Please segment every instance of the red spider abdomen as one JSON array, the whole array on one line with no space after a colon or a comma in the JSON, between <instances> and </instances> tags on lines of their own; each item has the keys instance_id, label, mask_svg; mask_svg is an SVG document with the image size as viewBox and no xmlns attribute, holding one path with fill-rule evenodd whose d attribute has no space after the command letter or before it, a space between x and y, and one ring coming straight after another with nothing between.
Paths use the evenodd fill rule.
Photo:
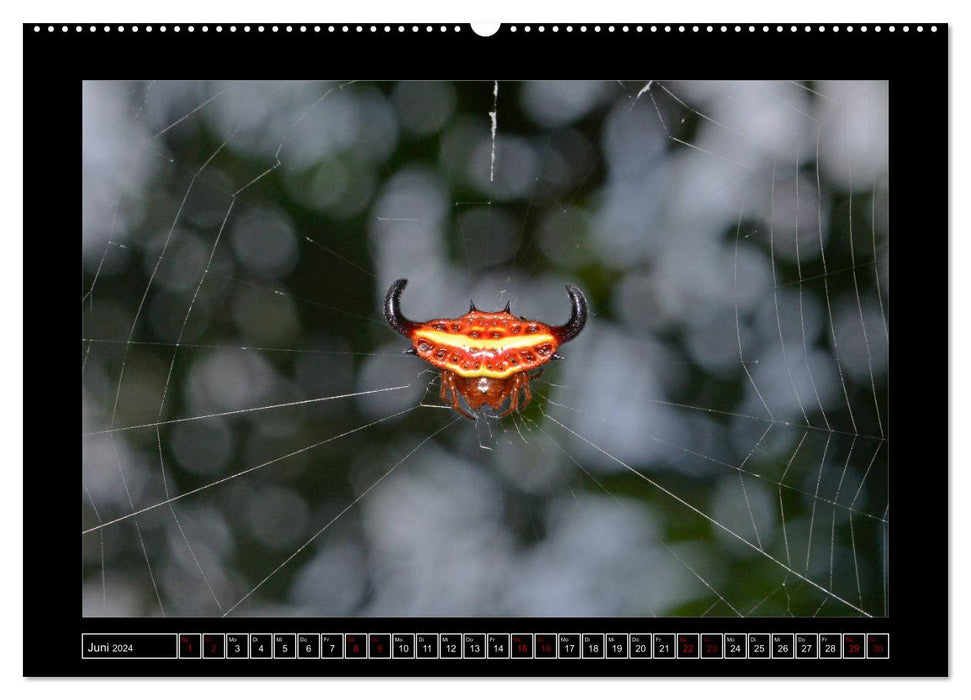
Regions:
<instances>
[{"instance_id":1,"label":"red spider abdomen","mask_svg":"<svg viewBox=\"0 0 971 700\"><path fill-rule=\"evenodd\" d=\"M490 313L473 311L456 319L437 319L418 325L411 330L410 338L418 356L440 369L451 371L464 378L485 377L495 379L505 379L516 373L533 369L550 362L559 344L551 329L544 324L536 322L524 322L507 312Z\"/></svg>"}]
</instances>

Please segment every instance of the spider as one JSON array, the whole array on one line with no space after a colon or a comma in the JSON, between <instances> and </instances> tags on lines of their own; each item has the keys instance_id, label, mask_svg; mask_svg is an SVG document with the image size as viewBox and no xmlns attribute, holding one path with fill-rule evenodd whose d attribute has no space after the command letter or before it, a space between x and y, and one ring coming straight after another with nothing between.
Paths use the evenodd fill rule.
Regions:
<instances>
[{"instance_id":1,"label":"spider","mask_svg":"<svg viewBox=\"0 0 971 700\"><path fill-rule=\"evenodd\" d=\"M584 327L587 317L587 302L581 291L572 285L565 286L572 303L572 313L563 326L551 326L511 315L509 303L499 312L485 312L478 310L472 301L468 313L455 319L443 318L420 322L411 321L400 311L400 296L407 283L407 279L398 279L389 287L384 304L385 315L392 328L411 341L412 347L404 352L420 357L442 371L440 397L463 416L474 420L474 416L463 408L459 401L460 395L473 412L486 405L497 411L508 400L508 406L500 418L527 407L531 399L530 379L538 377L542 369L531 377L530 373L551 361L563 359L556 351L560 345L576 337Z\"/></svg>"}]
</instances>

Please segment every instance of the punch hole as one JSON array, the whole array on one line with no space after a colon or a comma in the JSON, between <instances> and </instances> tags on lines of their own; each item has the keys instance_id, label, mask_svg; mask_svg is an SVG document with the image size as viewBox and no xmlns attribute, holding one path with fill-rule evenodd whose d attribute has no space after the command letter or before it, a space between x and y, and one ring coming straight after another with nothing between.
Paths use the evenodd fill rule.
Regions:
<instances>
[{"instance_id":1,"label":"punch hole","mask_svg":"<svg viewBox=\"0 0 971 700\"><path fill-rule=\"evenodd\" d=\"M472 23L471 27L474 33L480 36L485 37L492 36L497 33L501 25L500 23Z\"/></svg>"}]
</instances>

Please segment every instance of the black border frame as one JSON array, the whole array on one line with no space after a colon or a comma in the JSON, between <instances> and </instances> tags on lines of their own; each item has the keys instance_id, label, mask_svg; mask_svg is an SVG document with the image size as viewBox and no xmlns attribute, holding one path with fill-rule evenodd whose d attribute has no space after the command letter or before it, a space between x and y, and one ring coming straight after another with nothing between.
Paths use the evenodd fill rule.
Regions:
<instances>
[{"instance_id":1,"label":"black border frame","mask_svg":"<svg viewBox=\"0 0 971 700\"><path fill-rule=\"evenodd\" d=\"M817 25L710 25L586 25L504 25L494 37L478 37L468 25L361 25L178 25L150 25L108 25L23 25L24 39L25 325L25 406L25 445L46 439L45 450L24 453L24 674L30 676L462 676L940 676L949 674L948 456L945 440L927 440L941 432L946 380L928 385L929 365L943 341L927 337L947 319L948 135L948 25ZM76 525L79 445L71 435L52 440L45 416L59 389L73 386L67 401L81 388L74 357L66 354L80 336L80 318L72 305L54 320L46 315L72 296L80 261L81 81L87 79L182 78L314 78L341 73L348 56L353 57L352 77L448 79L617 78L647 69L661 77L774 79L792 77L889 80L890 92L891 223L895 233L891 269L895 289L904 288L893 315L890 421L903 426L891 451L892 488L909 492L908 509L894 509L889 618L740 619L367 618L314 619L224 618L120 619L82 618L80 596L58 595L65 581L77 580L81 541L56 556L51 547L33 547L50 532L68 532ZM78 644L82 632L361 632L373 632L823 632L890 633L890 660L471 660L275 661L203 660L82 660ZM50 207L48 192L75 187L74 207ZM49 237L74 237L73 255L50 255ZM52 162L61 170L57 183L48 182ZM43 288L29 271L43 267ZM907 478L914 468L924 473L921 479Z\"/></svg>"}]
</instances>

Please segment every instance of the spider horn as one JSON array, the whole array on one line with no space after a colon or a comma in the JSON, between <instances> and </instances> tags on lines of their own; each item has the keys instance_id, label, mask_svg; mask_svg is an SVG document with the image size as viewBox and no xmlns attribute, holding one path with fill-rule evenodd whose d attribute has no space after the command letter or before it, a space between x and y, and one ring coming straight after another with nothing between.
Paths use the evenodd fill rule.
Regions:
<instances>
[{"instance_id":1,"label":"spider horn","mask_svg":"<svg viewBox=\"0 0 971 700\"><path fill-rule=\"evenodd\" d=\"M587 302L583 294L578 288L571 285L566 285L567 292L571 299L572 305L572 310L571 315L565 325L550 328L551 332L561 344L569 341L576 337L584 327L587 319L588 311Z\"/></svg>"},{"instance_id":2,"label":"spider horn","mask_svg":"<svg viewBox=\"0 0 971 700\"><path fill-rule=\"evenodd\" d=\"M511 308L510 306L511 302L509 301L508 300L503 310L503 312L510 313Z\"/></svg>"},{"instance_id":3,"label":"spider horn","mask_svg":"<svg viewBox=\"0 0 971 700\"><path fill-rule=\"evenodd\" d=\"M475 306L474 302L471 298L470 300L470 304L469 313L478 311L478 310Z\"/></svg>"},{"instance_id":4,"label":"spider horn","mask_svg":"<svg viewBox=\"0 0 971 700\"><path fill-rule=\"evenodd\" d=\"M400 296L407 283L407 279L397 279L390 287L386 295L384 305L384 310L387 321L397 332L406 337L410 337L411 332L418 324L405 317L401 311L400 306Z\"/></svg>"}]
</instances>

